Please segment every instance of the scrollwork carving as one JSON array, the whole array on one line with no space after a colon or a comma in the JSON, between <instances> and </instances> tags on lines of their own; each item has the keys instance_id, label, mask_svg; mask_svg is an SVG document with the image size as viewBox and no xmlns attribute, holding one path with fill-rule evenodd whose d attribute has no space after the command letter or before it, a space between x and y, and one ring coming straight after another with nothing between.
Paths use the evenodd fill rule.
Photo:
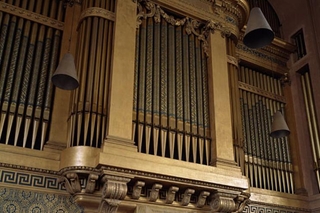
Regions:
<instances>
[{"instance_id":1,"label":"scrollwork carving","mask_svg":"<svg viewBox=\"0 0 320 213\"><path fill-rule=\"evenodd\" d=\"M234 200L232 198L228 197L223 197L218 194L212 195L210 205L212 210L216 212L234 212L236 209L236 204Z\"/></svg>"},{"instance_id":2,"label":"scrollwork carving","mask_svg":"<svg viewBox=\"0 0 320 213\"><path fill-rule=\"evenodd\" d=\"M206 199L210 194L210 192L204 191L202 191L198 197L198 200L196 206L199 208L201 208L205 205Z\"/></svg>"},{"instance_id":3,"label":"scrollwork carving","mask_svg":"<svg viewBox=\"0 0 320 213\"><path fill-rule=\"evenodd\" d=\"M93 193L96 187L96 181L98 180L99 176L100 175L94 174L89 174L88 176L87 185L85 191L87 193Z\"/></svg>"},{"instance_id":4,"label":"scrollwork carving","mask_svg":"<svg viewBox=\"0 0 320 213\"><path fill-rule=\"evenodd\" d=\"M61 177L60 181L65 187L67 191L68 192L73 195L73 194L77 193L81 191L81 188L79 180L77 173L71 172L73 173L68 173L63 177Z\"/></svg>"},{"instance_id":5,"label":"scrollwork carving","mask_svg":"<svg viewBox=\"0 0 320 213\"><path fill-rule=\"evenodd\" d=\"M137 181L134 186L133 188L132 199L139 199L140 197L142 188L145 184L145 182L141 181Z\"/></svg>"},{"instance_id":6,"label":"scrollwork carving","mask_svg":"<svg viewBox=\"0 0 320 213\"><path fill-rule=\"evenodd\" d=\"M120 201L124 199L127 193L127 184L130 180L129 178L123 177L119 177L111 175L104 175L102 179L104 183L104 185L102 191L102 200L99 207L99 212L104 213L112 213L116 212L120 203Z\"/></svg>"},{"instance_id":7,"label":"scrollwork carving","mask_svg":"<svg viewBox=\"0 0 320 213\"><path fill-rule=\"evenodd\" d=\"M162 188L162 184L156 184L158 183L154 184L153 184L150 194L149 201L154 202L158 199L159 195L160 188L161 190Z\"/></svg>"},{"instance_id":8,"label":"scrollwork carving","mask_svg":"<svg viewBox=\"0 0 320 213\"><path fill-rule=\"evenodd\" d=\"M183 197L181 203L182 206L186 206L190 203L191 195L195 193L195 190L193 189L186 189L183 195Z\"/></svg>"},{"instance_id":9,"label":"scrollwork carving","mask_svg":"<svg viewBox=\"0 0 320 213\"><path fill-rule=\"evenodd\" d=\"M232 213L239 213L243 212L244 208L249 204L250 200L249 201L250 195L250 193L247 193L243 192L235 199L236 207L237 210Z\"/></svg>"},{"instance_id":10,"label":"scrollwork carving","mask_svg":"<svg viewBox=\"0 0 320 213\"><path fill-rule=\"evenodd\" d=\"M166 203L168 204L172 204L175 198L176 193L179 189L179 187L173 186L171 186L167 192L166 199Z\"/></svg>"}]
</instances>

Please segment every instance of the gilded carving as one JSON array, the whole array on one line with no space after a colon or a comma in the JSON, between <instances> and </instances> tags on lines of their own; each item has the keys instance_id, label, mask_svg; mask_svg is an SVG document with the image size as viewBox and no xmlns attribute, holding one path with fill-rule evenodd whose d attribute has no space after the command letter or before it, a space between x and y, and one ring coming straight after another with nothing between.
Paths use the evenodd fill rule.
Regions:
<instances>
[{"instance_id":1,"label":"gilded carving","mask_svg":"<svg viewBox=\"0 0 320 213\"><path fill-rule=\"evenodd\" d=\"M190 202L191 197L195 192L195 190L193 189L186 189L183 195L181 203L182 206L187 206Z\"/></svg>"},{"instance_id":2,"label":"gilded carving","mask_svg":"<svg viewBox=\"0 0 320 213\"><path fill-rule=\"evenodd\" d=\"M158 184L156 183L154 184L153 184L150 194L149 200L150 202L154 202L158 199L159 195L160 188L161 190L162 188L162 184Z\"/></svg>"},{"instance_id":3,"label":"gilded carving","mask_svg":"<svg viewBox=\"0 0 320 213\"><path fill-rule=\"evenodd\" d=\"M145 182L141 181L136 181L136 182L133 188L132 199L139 199L140 197L142 188L145 184Z\"/></svg>"},{"instance_id":4,"label":"gilded carving","mask_svg":"<svg viewBox=\"0 0 320 213\"><path fill-rule=\"evenodd\" d=\"M166 203L168 204L172 204L175 199L176 192L180 189L178 188L180 187L172 186L168 189L166 197Z\"/></svg>"},{"instance_id":5,"label":"gilded carving","mask_svg":"<svg viewBox=\"0 0 320 213\"><path fill-rule=\"evenodd\" d=\"M64 23L55 19L24 9L1 1L0 4L0 11L2 11L16 16L42 24L48 26L62 31L64 28Z\"/></svg>"},{"instance_id":6,"label":"gilded carving","mask_svg":"<svg viewBox=\"0 0 320 213\"><path fill-rule=\"evenodd\" d=\"M198 197L198 201L196 205L198 208L202 208L205 204L207 198L210 194L210 192L204 191L202 191Z\"/></svg>"}]
</instances>

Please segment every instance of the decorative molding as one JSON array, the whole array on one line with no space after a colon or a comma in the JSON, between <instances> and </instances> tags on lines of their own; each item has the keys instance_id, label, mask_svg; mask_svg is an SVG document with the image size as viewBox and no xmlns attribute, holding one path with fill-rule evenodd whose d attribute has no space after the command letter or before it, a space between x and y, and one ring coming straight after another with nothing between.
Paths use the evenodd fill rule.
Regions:
<instances>
[{"instance_id":1,"label":"decorative molding","mask_svg":"<svg viewBox=\"0 0 320 213\"><path fill-rule=\"evenodd\" d=\"M7 13L32 21L57 29L63 31L64 27L64 22L62 22L52 18L24 9L1 1L0 4L0 11Z\"/></svg>"},{"instance_id":2,"label":"decorative molding","mask_svg":"<svg viewBox=\"0 0 320 213\"><path fill-rule=\"evenodd\" d=\"M210 20L205 23L200 22L191 18L187 17L180 19L176 19L172 16L167 14L160 6L148 0L140 0L138 3L137 26L137 29L141 24L143 19L145 19L153 17L156 23L160 23L162 17L170 24L174 26L181 26L185 25L185 30L188 35L193 34L197 36L199 40L203 42L203 48L204 52L208 57L209 53L209 49L208 38L210 33L214 33L216 30L220 31L223 38L226 36L230 36L231 32L225 25L218 21ZM200 34L197 31L197 29L202 29ZM150 12L146 13L143 8Z\"/></svg>"},{"instance_id":3,"label":"decorative molding","mask_svg":"<svg viewBox=\"0 0 320 213\"><path fill-rule=\"evenodd\" d=\"M80 14L79 21L77 29L79 29L80 26L83 20L88 17L100 17L111 21L115 21L115 13L105 9L97 7L91 7L86 9Z\"/></svg>"},{"instance_id":4,"label":"decorative molding","mask_svg":"<svg viewBox=\"0 0 320 213\"><path fill-rule=\"evenodd\" d=\"M61 191L65 189L59 184L59 177L57 176L51 176L50 174L43 172L43 173L47 175L32 173L30 173L19 170L20 171L10 170L0 168L0 183L6 185L14 185L17 187L28 187L40 189L51 190L57 190Z\"/></svg>"},{"instance_id":5,"label":"decorative molding","mask_svg":"<svg viewBox=\"0 0 320 213\"><path fill-rule=\"evenodd\" d=\"M286 102L285 96L281 96L268 91L266 91L257 87L247 84L243 82L239 81L238 84L239 89L240 89L253 93L263 96L267 98L272 99L283 103L287 103Z\"/></svg>"},{"instance_id":6,"label":"decorative molding","mask_svg":"<svg viewBox=\"0 0 320 213\"><path fill-rule=\"evenodd\" d=\"M233 187L229 186L206 182L195 180L186 179L182 178L169 176L158 174L151 173L142 171L138 171L129 169L115 167L107 166L102 166L101 169L104 170L121 173L124 174L129 174L135 177L150 179L154 180L155 181L166 181L174 182L185 185L186 186L197 186L209 188L217 190L222 189L236 192L240 193L244 190L241 188Z\"/></svg>"},{"instance_id":7,"label":"decorative molding","mask_svg":"<svg viewBox=\"0 0 320 213\"><path fill-rule=\"evenodd\" d=\"M231 64L237 67L238 69L239 65L239 61L236 57L229 55L227 55L227 63Z\"/></svg>"},{"instance_id":8,"label":"decorative molding","mask_svg":"<svg viewBox=\"0 0 320 213\"><path fill-rule=\"evenodd\" d=\"M250 204L246 206L242 212L245 213L259 212L260 213L310 213L313 212L309 209L292 207L288 206L283 206L271 204L266 205L265 203L257 202L250 201Z\"/></svg>"}]
</instances>

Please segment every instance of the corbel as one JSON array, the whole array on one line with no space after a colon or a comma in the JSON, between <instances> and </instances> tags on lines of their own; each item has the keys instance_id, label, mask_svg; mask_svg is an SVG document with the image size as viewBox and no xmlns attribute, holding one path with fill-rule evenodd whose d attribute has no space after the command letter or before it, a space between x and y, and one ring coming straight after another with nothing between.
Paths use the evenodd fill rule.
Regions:
<instances>
[{"instance_id":1,"label":"corbel","mask_svg":"<svg viewBox=\"0 0 320 213\"><path fill-rule=\"evenodd\" d=\"M96 181L98 180L99 176L98 174L89 174L88 176L87 183L86 187L85 192L88 193L92 194L94 191L96 187Z\"/></svg>"},{"instance_id":2,"label":"corbel","mask_svg":"<svg viewBox=\"0 0 320 213\"><path fill-rule=\"evenodd\" d=\"M202 191L198 197L198 201L197 201L196 205L198 208L202 208L205 204L207 198L210 194L210 192L204 191Z\"/></svg>"},{"instance_id":3,"label":"corbel","mask_svg":"<svg viewBox=\"0 0 320 213\"><path fill-rule=\"evenodd\" d=\"M215 194L211 196L211 199L210 206L214 213L215 212L232 212L236 211L236 204L233 198L229 196L223 196L223 195L219 193L215 193Z\"/></svg>"},{"instance_id":4,"label":"corbel","mask_svg":"<svg viewBox=\"0 0 320 213\"><path fill-rule=\"evenodd\" d=\"M160 188L161 190L162 188L162 184L158 184L156 183L154 184L153 184L150 194L149 200L150 202L154 202L158 199L159 195Z\"/></svg>"},{"instance_id":5,"label":"corbel","mask_svg":"<svg viewBox=\"0 0 320 213\"><path fill-rule=\"evenodd\" d=\"M175 199L176 192L178 192L179 188L180 187L172 186L168 189L166 197L166 203L168 204L172 204Z\"/></svg>"},{"instance_id":6,"label":"corbel","mask_svg":"<svg viewBox=\"0 0 320 213\"><path fill-rule=\"evenodd\" d=\"M239 213L243 212L244 208L249 204L250 200L249 197L250 199L250 193L243 192L235 198L236 207L236 211L232 212L235 213Z\"/></svg>"},{"instance_id":7,"label":"corbel","mask_svg":"<svg viewBox=\"0 0 320 213\"><path fill-rule=\"evenodd\" d=\"M127 184L130 180L130 178L114 176L112 175L104 175L102 179L102 181L104 184L102 191L102 200L99 207L99 212L102 213L113 213L117 212L117 210L122 199L123 200L124 199L127 193L128 187L127 189Z\"/></svg>"},{"instance_id":8,"label":"corbel","mask_svg":"<svg viewBox=\"0 0 320 213\"><path fill-rule=\"evenodd\" d=\"M145 186L145 182L141 181L136 181L136 182L133 188L132 199L139 199L141 194L142 188L143 187Z\"/></svg>"},{"instance_id":9,"label":"corbel","mask_svg":"<svg viewBox=\"0 0 320 213\"><path fill-rule=\"evenodd\" d=\"M193 189L187 188L189 189L186 189L183 195L183 197L181 203L182 206L187 206L190 202L191 197L195 192L195 190Z\"/></svg>"},{"instance_id":10,"label":"corbel","mask_svg":"<svg viewBox=\"0 0 320 213\"><path fill-rule=\"evenodd\" d=\"M69 173L65 174L67 175L61 177L59 182L63 184L64 184L65 187L68 193L70 193L72 195L81 191L81 188L79 179L77 173L73 172Z\"/></svg>"}]
</instances>

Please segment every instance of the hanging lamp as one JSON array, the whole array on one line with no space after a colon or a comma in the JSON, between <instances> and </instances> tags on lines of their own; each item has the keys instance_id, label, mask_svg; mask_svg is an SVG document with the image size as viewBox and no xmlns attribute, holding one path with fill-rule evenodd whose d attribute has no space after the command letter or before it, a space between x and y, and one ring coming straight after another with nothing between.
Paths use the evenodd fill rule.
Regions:
<instances>
[{"instance_id":1,"label":"hanging lamp","mask_svg":"<svg viewBox=\"0 0 320 213\"><path fill-rule=\"evenodd\" d=\"M284 118L281 112L280 111L276 111L273 117L273 121L272 123L270 136L274 138L278 138L288 136L290 133L290 131Z\"/></svg>"},{"instance_id":2,"label":"hanging lamp","mask_svg":"<svg viewBox=\"0 0 320 213\"><path fill-rule=\"evenodd\" d=\"M71 53L66 53L63 57L51 79L54 85L59 88L65 90L72 90L76 89L79 85L77 74L75 67L74 58Z\"/></svg>"},{"instance_id":3,"label":"hanging lamp","mask_svg":"<svg viewBox=\"0 0 320 213\"><path fill-rule=\"evenodd\" d=\"M274 37L274 33L271 28L269 24L265 18L260 8L258 7L254 7L250 12L250 13L245 33L243 40L243 43L248 47L254 49L260 48L265 46L269 44L273 41Z\"/></svg>"}]
</instances>

